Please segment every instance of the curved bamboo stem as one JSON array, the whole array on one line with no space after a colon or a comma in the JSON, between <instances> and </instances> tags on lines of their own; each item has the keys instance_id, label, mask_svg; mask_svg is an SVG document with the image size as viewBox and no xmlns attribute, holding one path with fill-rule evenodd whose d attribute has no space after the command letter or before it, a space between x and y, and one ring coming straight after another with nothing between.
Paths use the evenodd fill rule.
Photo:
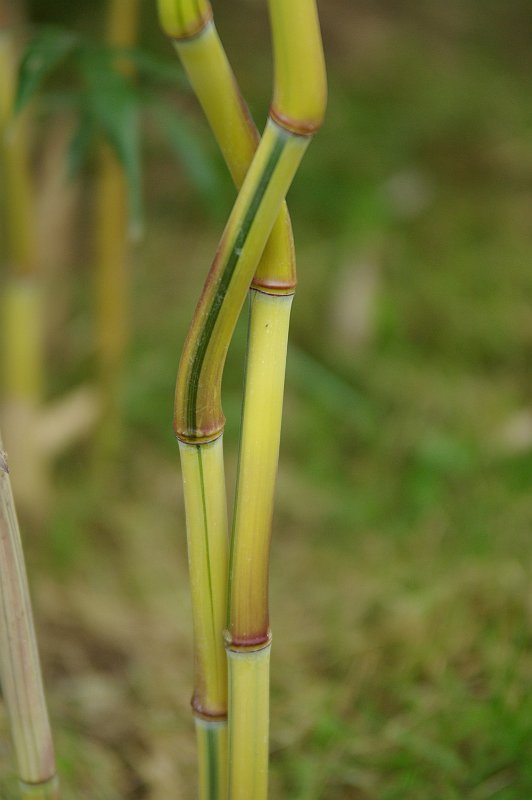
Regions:
<instances>
[{"instance_id":1,"label":"curved bamboo stem","mask_svg":"<svg viewBox=\"0 0 532 800\"><path fill-rule=\"evenodd\" d=\"M325 103L325 77L316 11L312 0L297 0L288 12L277 1L270 4L276 54L276 83L271 118L251 166L247 172L258 135L242 99L212 21L208 4L190 4L159 0L161 19L167 33L175 39L175 45L222 150L237 186L243 183L198 307L182 356L176 389L175 428L179 440L203 447L222 433L224 421L220 403L220 383L226 352L250 280L273 225L272 232L253 282L247 372L231 556L227 645L229 665L229 794L230 798L266 798L267 791L269 638L267 593L269 549L275 479L277 464L289 314L295 283L295 263L290 224L283 198L312 132L319 126ZM294 58L285 52L293 30L303 31L306 44L296 46ZM284 206L275 222L275 204ZM308 55L315 57L309 69ZM308 86L298 86L310 77Z\"/></svg>"},{"instance_id":2,"label":"curved bamboo stem","mask_svg":"<svg viewBox=\"0 0 532 800\"><path fill-rule=\"evenodd\" d=\"M183 351L177 378L175 409L175 429L177 437L184 441L197 442L214 440L223 430L225 420L221 406L221 382L228 346L254 273L280 207L309 142L309 137L293 135L269 119L265 131L227 224L195 314Z\"/></svg>"},{"instance_id":3,"label":"curved bamboo stem","mask_svg":"<svg viewBox=\"0 0 532 800\"><path fill-rule=\"evenodd\" d=\"M201 31L192 38L174 39L174 45L222 152L237 188L241 187L258 145L260 136L241 94L212 19L208 19ZM295 258L291 225L286 205L283 201L281 210L272 230L253 279L253 286L272 293L289 294L295 290L296 280Z\"/></svg>"},{"instance_id":4,"label":"curved bamboo stem","mask_svg":"<svg viewBox=\"0 0 532 800\"><path fill-rule=\"evenodd\" d=\"M58 796L53 745L45 699L21 542L9 477L7 458L0 438L0 678L10 720L13 741L23 797L37 797L49 800Z\"/></svg>"}]
</instances>

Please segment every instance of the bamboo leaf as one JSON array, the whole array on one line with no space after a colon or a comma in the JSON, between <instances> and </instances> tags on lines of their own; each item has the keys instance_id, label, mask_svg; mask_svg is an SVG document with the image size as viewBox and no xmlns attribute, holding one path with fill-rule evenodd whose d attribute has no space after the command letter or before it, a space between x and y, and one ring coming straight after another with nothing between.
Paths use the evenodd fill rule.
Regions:
<instances>
[{"instance_id":1,"label":"bamboo leaf","mask_svg":"<svg viewBox=\"0 0 532 800\"><path fill-rule=\"evenodd\" d=\"M138 48L133 48L125 49L121 48L114 51L115 55L125 58L133 64L138 74L143 78L164 83L168 83L175 86L190 88L186 80L182 71L176 62L169 62L158 58L152 54Z\"/></svg>"},{"instance_id":2,"label":"bamboo leaf","mask_svg":"<svg viewBox=\"0 0 532 800\"><path fill-rule=\"evenodd\" d=\"M95 127L92 120L86 112L82 112L78 126L70 142L67 155L68 163L68 173L71 178L75 178L79 173L87 161L91 144L95 134Z\"/></svg>"},{"instance_id":3,"label":"bamboo leaf","mask_svg":"<svg viewBox=\"0 0 532 800\"><path fill-rule=\"evenodd\" d=\"M150 110L156 123L166 139L174 155L187 174L194 186L209 203L217 202L222 194L221 182L212 166L212 159L186 121L177 110L154 98L150 105Z\"/></svg>"},{"instance_id":4,"label":"bamboo leaf","mask_svg":"<svg viewBox=\"0 0 532 800\"><path fill-rule=\"evenodd\" d=\"M95 127L103 134L113 149L125 173L128 192L129 224L132 237L137 238L141 234L143 222L139 104L139 94L126 76L110 68L109 61L111 55L108 51L91 48L85 51L81 60L81 67L86 87L86 111Z\"/></svg>"},{"instance_id":5,"label":"bamboo leaf","mask_svg":"<svg viewBox=\"0 0 532 800\"><path fill-rule=\"evenodd\" d=\"M15 112L19 112L35 94L40 88L45 80L66 58L72 54L79 45L80 41L77 36L61 28L45 28L34 38L27 47L19 69L19 77L15 102Z\"/></svg>"}]
</instances>

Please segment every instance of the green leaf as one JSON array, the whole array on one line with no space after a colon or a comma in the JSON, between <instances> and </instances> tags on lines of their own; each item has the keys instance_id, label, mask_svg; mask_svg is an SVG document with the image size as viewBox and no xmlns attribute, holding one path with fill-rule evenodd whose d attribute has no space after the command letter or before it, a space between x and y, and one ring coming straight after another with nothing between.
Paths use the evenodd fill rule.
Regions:
<instances>
[{"instance_id":1,"label":"green leaf","mask_svg":"<svg viewBox=\"0 0 532 800\"><path fill-rule=\"evenodd\" d=\"M211 202L219 200L221 193L221 184L219 178L212 165L212 159L206 151L195 133L176 109L153 97L150 104L150 110L154 119L167 141L174 155L189 177L191 182L207 201Z\"/></svg>"},{"instance_id":2,"label":"green leaf","mask_svg":"<svg viewBox=\"0 0 532 800\"><path fill-rule=\"evenodd\" d=\"M102 133L114 151L124 171L128 190L129 224L131 237L139 238L143 224L141 162L139 105L140 101L139 94L126 76L112 68L112 56L108 50L96 48L88 48L83 52L80 64L86 88L86 100L85 105L87 116L98 131Z\"/></svg>"},{"instance_id":3,"label":"green leaf","mask_svg":"<svg viewBox=\"0 0 532 800\"><path fill-rule=\"evenodd\" d=\"M91 144L94 138L95 132L95 127L93 121L85 111L81 113L78 126L70 142L68 152L68 173L71 178L76 178L87 160Z\"/></svg>"},{"instance_id":4,"label":"green leaf","mask_svg":"<svg viewBox=\"0 0 532 800\"><path fill-rule=\"evenodd\" d=\"M186 87L190 88L188 81L186 80L177 60L171 62L164 60L158 58L152 54L137 48L124 48L112 50L114 55L129 60L135 68L140 77L164 83L168 83L174 86Z\"/></svg>"},{"instance_id":5,"label":"green leaf","mask_svg":"<svg viewBox=\"0 0 532 800\"><path fill-rule=\"evenodd\" d=\"M45 28L30 41L24 53L19 70L19 75L15 105L16 114L22 109L38 90L49 75L69 56L79 47L80 43L79 37L61 28Z\"/></svg>"}]
</instances>

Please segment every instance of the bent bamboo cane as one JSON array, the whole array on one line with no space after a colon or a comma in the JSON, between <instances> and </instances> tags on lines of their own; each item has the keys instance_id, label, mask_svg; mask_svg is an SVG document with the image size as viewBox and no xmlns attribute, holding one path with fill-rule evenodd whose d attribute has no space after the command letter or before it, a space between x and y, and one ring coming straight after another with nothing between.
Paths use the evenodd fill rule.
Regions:
<instances>
[{"instance_id":1,"label":"bent bamboo cane","mask_svg":"<svg viewBox=\"0 0 532 800\"><path fill-rule=\"evenodd\" d=\"M267 615L267 572L273 492L277 462L287 333L291 299L295 285L295 270L291 231L285 206L275 226L256 276L252 296L245 408L241 446L241 460L245 467L239 474L232 553L234 554L231 587L242 585L235 591L232 605L241 607L232 617L237 621L242 614L242 604L250 610L247 620L240 619L245 634L233 636L234 628L229 620L228 652L232 666L230 688L236 676L241 686L251 676L251 684L241 698L244 706L260 674L264 709L259 716L259 738L266 741L266 754L244 720L235 698L231 740L231 748L236 758L230 759L237 770L237 782L230 774L230 786L238 782L242 797L246 796L246 780L242 781L242 765L248 761L248 775L260 772L257 766L267 762L267 709L269 638ZM257 134L241 98L210 17L209 7L205 3L197 15L185 4L173 7L176 14L172 17L167 3L162 18L168 33L177 39L176 46L224 153L237 184L241 182L257 141ZM277 88L273 115L293 134L307 136L320 120L320 113L312 114L324 99L324 80L318 82L318 103L307 103L308 117L290 118L290 92L281 85ZM238 569L239 554L248 562L250 534L259 544L250 549L254 567L250 570ZM274 36L279 37L287 20L273 8ZM250 607L249 585L258 577L259 588ZM258 434L253 428L262 409L268 411ZM239 514L239 508L255 508L253 516ZM286 59L278 56L277 63L281 71L286 68ZM318 73L324 62L318 47ZM261 478L263 493L257 493L257 478ZM305 16L297 15L290 20L301 21ZM296 111L306 107L293 104ZM252 628L260 630L258 636L253 633ZM255 653L248 657L242 650ZM204 442L210 437L201 435ZM261 777L259 783L267 785Z\"/></svg>"}]
</instances>

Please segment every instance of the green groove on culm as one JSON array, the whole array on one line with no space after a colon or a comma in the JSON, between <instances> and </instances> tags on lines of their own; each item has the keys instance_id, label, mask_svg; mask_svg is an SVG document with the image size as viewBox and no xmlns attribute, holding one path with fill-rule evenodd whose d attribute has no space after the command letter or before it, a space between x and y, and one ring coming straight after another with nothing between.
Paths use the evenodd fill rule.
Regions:
<instances>
[{"instance_id":1,"label":"green groove on culm","mask_svg":"<svg viewBox=\"0 0 532 800\"><path fill-rule=\"evenodd\" d=\"M218 800L219 796L219 783L218 766L217 739L215 731L210 728L207 733L208 766L209 776L209 787L208 791L209 795L209 800Z\"/></svg>"},{"instance_id":2,"label":"green groove on culm","mask_svg":"<svg viewBox=\"0 0 532 800\"><path fill-rule=\"evenodd\" d=\"M272 176L278 163L287 140L290 134L276 126L277 136L274 146L266 164L257 187L245 214L235 240L228 254L226 266L221 276L215 297L207 315L204 325L198 338L198 344L190 371L187 398L188 405L187 412L187 422L189 430L196 430L197 412L196 405L200 375L208 346L225 297L229 288L231 280L239 261L240 256Z\"/></svg>"},{"instance_id":3,"label":"green groove on culm","mask_svg":"<svg viewBox=\"0 0 532 800\"><path fill-rule=\"evenodd\" d=\"M235 553L235 528L239 497L242 444L242 436L239 437L239 444L235 488L235 493L229 547L229 558L228 589L226 615L226 629L230 630L231 601L233 580L233 568ZM252 308L252 293L250 292L249 298L248 319L246 341L246 355L244 367L243 383L243 387L246 388L249 359L249 354L251 334ZM240 429L242 432L245 416L246 400L246 393L244 389L241 408L240 425Z\"/></svg>"},{"instance_id":4,"label":"green groove on culm","mask_svg":"<svg viewBox=\"0 0 532 800\"><path fill-rule=\"evenodd\" d=\"M216 637L214 600L212 582L212 570L209 539L209 529L205 485L202 456L201 445L197 445L196 448L198 459L198 464L200 476L200 480L204 526L204 532L205 548L207 564L207 570L209 589L209 598L211 617L211 626L214 640ZM216 657L217 662L220 660Z\"/></svg>"}]
</instances>

